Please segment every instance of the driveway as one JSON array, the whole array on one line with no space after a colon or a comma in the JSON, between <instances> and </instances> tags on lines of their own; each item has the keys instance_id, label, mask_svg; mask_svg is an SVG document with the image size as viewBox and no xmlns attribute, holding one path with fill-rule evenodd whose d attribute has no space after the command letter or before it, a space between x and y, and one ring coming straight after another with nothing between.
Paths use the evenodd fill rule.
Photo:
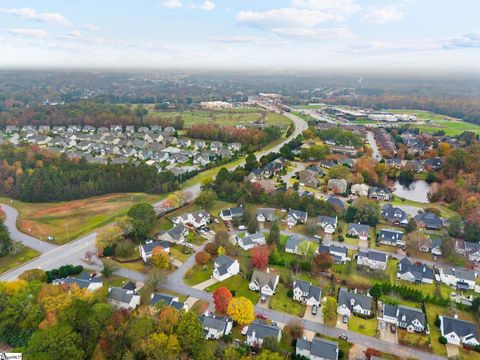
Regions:
<instances>
[{"instance_id":1,"label":"driveway","mask_svg":"<svg viewBox=\"0 0 480 360\"><path fill-rule=\"evenodd\" d=\"M323 316L323 312L321 307L319 307L316 315L313 315L311 311L313 306L307 305L303 319L309 320L315 322L319 322L317 323L323 324L324 322Z\"/></svg>"},{"instance_id":2,"label":"driveway","mask_svg":"<svg viewBox=\"0 0 480 360\"><path fill-rule=\"evenodd\" d=\"M263 308L268 309L268 305L271 298L271 296L266 296L266 300L262 303L261 298L259 300L257 304L257 306Z\"/></svg>"},{"instance_id":3,"label":"driveway","mask_svg":"<svg viewBox=\"0 0 480 360\"><path fill-rule=\"evenodd\" d=\"M386 324L385 330L381 328L381 324L384 320L378 320L377 324L379 333L379 339L386 341L391 343L398 344L398 342L397 333L393 334L391 333L390 329L390 325L391 324L387 323Z\"/></svg>"},{"instance_id":4,"label":"driveway","mask_svg":"<svg viewBox=\"0 0 480 360\"><path fill-rule=\"evenodd\" d=\"M449 359L452 358L458 358L460 355L458 346L451 344L446 344L447 355Z\"/></svg>"},{"instance_id":5,"label":"driveway","mask_svg":"<svg viewBox=\"0 0 480 360\"><path fill-rule=\"evenodd\" d=\"M211 278L207 280L192 287L195 289L202 290L203 290L214 284L218 282L218 280L214 278Z\"/></svg>"},{"instance_id":6,"label":"driveway","mask_svg":"<svg viewBox=\"0 0 480 360\"><path fill-rule=\"evenodd\" d=\"M336 327L337 328L341 330L347 331L348 329L348 323L345 324L343 321L343 315L339 314L338 313Z\"/></svg>"}]
</instances>

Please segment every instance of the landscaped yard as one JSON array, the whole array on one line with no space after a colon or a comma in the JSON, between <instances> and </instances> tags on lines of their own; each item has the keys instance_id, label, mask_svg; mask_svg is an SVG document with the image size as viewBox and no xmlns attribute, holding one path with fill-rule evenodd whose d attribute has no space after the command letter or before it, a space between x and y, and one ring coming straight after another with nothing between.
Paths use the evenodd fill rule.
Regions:
<instances>
[{"instance_id":1,"label":"landscaped yard","mask_svg":"<svg viewBox=\"0 0 480 360\"><path fill-rule=\"evenodd\" d=\"M399 333L397 335L399 343L405 345L416 348L426 351L431 351L432 347L430 343L430 339L428 335L413 332L409 332L397 328Z\"/></svg>"},{"instance_id":2,"label":"landscaped yard","mask_svg":"<svg viewBox=\"0 0 480 360\"><path fill-rule=\"evenodd\" d=\"M195 265L186 272L184 280L187 285L193 286L203 282L207 280L212 276L213 264L211 261L208 265Z\"/></svg>"},{"instance_id":3,"label":"landscaped yard","mask_svg":"<svg viewBox=\"0 0 480 360\"><path fill-rule=\"evenodd\" d=\"M35 258L40 255L38 252L32 249L25 246L22 246L20 250L15 254L7 255L0 258L0 273L3 273L7 271L17 267Z\"/></svg>"},{"instance_id":4,"label":"landscaped yard","mask_svg":"<svg viewBox=\"0 0 480 360\"><path fill-rule=\"evenodd\" d=\"M126 214L131 206L139 202L155 202L162 198L157 195L151 195L140 193L127 193L123 194L112 194L84 199L65 202L49 203L27 203L14 200L13 205L19 212L18 228L23 232L43 240L47 240L48 236L54 236L54 244L63 244L75 239L111 222L117 217ZM10 205L10 199L0 198L0 201Z\"/></svg>"},{"instance_id":5,"label":"landscaped yard","mask_svg":"<svg viewBox=\"0 0 480 360\"><path fill-rule=\"evenodd\" d=\"M237 296L242 296L247 298L251 300L255 304L257 304L260 298L260 293L256 292L250 290L248 286L250 282L244 278L240 275L235 275L221 282L217 282L205 290L211 292L220 287L227 287L231 291L235 291Z\"/></svg>"},{"instance_id":6,"label":"landscaped yard","mask_svg":"<svg viewBox=\"0 0 480 360\"><path fill-rule=\"evenodd\" d=\"M174 258L183 263L184 262L193 254L193 250L187 247L180 245L175 244L170 247L170 255ZM185 252L188 251L188 253Z\"/></svg>"},{"instance_id":7,"label":"landscaped yard","mask_svg":"<svg viewBox=\"0 0 480 360\"><path fill-rule=\"evenodd\" d=\"M374 336L376 335L377 327L377 322L375 318L369 319L363 319L359 317L351 315L349 319L348 325L348 329L351 331L357 332L366 335L370 336Z\"/></svg>"},{"instance_id":8,"label":"landscaped yard","mask_svg":"<svg viewBox=\"0 0 480 360\"><path fill-rule=\"evenodd\" d=\"M140 272L146 274L150 271L151 267L143 262L143 260L139 259L139 260L128 262L122 262L116 261L114 260L116 265L130 270Z\"/></svg>"},{"instance_id":9,"label":"landscaped yard","mask_svg":"<svg viewBox=\"0 0 480 360\"><path fill-rule=\"evenodd\" d=\"M293 300L292 298L287 296L288 289L280 282L277 287L276 292L270 299L269 304L270 309L278 311L287 313L295 316L302 317L305 312L306 306L298 302Z\"/></svg>"},{"instance_id":10,"label":"landscaped yard","mask_svg":"<svg viewBox=\"0 0 480 360\"><path fill-rule=\"evenodd\" d=\"M447 353L445 345L439 343L439 338L441 335L439 328L438 329L435 325L436 314L441 315L445 314L448 309L437 305L429 304L425 304L427 318L430 330L430 341L433 351L437 354L446 357Z\"/></svg>"}]
</instances>

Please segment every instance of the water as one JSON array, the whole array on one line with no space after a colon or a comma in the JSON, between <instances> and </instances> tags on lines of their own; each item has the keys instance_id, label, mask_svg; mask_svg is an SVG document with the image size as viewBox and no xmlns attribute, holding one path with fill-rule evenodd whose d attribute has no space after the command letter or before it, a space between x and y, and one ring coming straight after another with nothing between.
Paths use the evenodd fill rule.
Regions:
<instances>
[{"instance_id":1,"label":"water","mask_svg":"<svg viewBox=\"0 0 480 360\"><path fill-rule=\"evenodd\" d=\"M430 184L423 180L415 180L411 182L401 182L397 179L392 186L393 193L397 196L405 199L414 201L422 203L429 203L428 197L428 193L430 189Z\"/></svg>"}]
</instances>

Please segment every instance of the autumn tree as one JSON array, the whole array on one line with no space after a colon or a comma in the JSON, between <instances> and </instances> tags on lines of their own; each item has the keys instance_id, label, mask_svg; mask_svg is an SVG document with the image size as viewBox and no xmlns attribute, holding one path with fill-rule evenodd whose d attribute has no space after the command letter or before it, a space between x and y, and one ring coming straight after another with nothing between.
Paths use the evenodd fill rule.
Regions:
<instances>
[{"instance_id":1,"label":"autumn tree","mask_svg":"<svg viewBox=\"0 0 480 360\"><path fill-rule=\"evenodd\" d=\"M431 241L431 239L421 231L415 231L408 233L405 237L407 251L414 251L412 252L418 251L419 248L426 243L432 242Z\"/></svg>"},{"instance_id":2,"label":"autumn tree","mask_svg":"<svg viewBox=\"0 0 480 360\"><path fill-rule=\"evenodd\" d=\"M179 311L172 307L166 305L160 312L156 320L156 324L158 329L162 332L168 334L172 334L176 328L180 319L180 315Z\"/></svg>"},{"instance_id":3,"label":"autumn tree","mask_svg":"<svg viewBox=\"0 0 480 360\"><path fill-rule=\"evenodd\" d=\"M141 347L147 359L158 360L173 360L178 359L181 350L180 342L176 334L154 333L147 337L147 339L142 341Z\"/></svg>"},{"instance_id":4,"label":"autumn tree","mask_svg":"<svg viewBox=\"0 0 480 360\"><path fill-rule=\"evenodd\" d=\"M215 202L217 198L216 193L212 190L205 190L201 192L196 201L198 204L204 208L209 209L212 207Z\"/></svg>"},{"instance_id":5,"label":"autumn tree","mask_svg":"<svg viewBox=\"0 0 480 360\"><path fill-rule=\"evenodd\" d=\"M150 261L154 267L158 268L159 269L168 269L169 267L169 256L167 252L160 246L156 247L152 250L152 255Z\"/></svg>"},{"instance_id":6,"label":"autumn tree","mask_svg":"<svg viewBox=\"0 0 480 360\"><path fill-rule=\"evenodd\" d=\"M254 316L254 306L252 302L248 299L244 297L236 297L232 298L228 306L227 313L231 318L241 326L247 325L253 321L255 317Z\"/></svg>"},{"instance_id":7,"label":"autumn tree","mask_svg":"<svg viewBox=\"0 0 480 360\"><path fill-rule=\"evenodd\" d=\"M261 270L266 269L269 263L269 258L270 250L268 246L256 246L258 247L254 247L251 251L251 259L253 267L254 267Z\"/></svg>"},{"instance_id":8,"label":"autumn tree","mask_svg":"<svg viewBox=\"0 0 480 360\"><path fill-rule=\"evenodd\" d=\"M326 302L323 306L323 313L325 321L326 325L327 324L331 323L337 319L337 302L334 298L330 296L326 298Z\"/></svg>"},{"instance_id":9,"label":"autumn tree","mask_svg":"<svg viewBox=\"0 0 480 360\"><path fill-rule=\"evenodd\" d=\"M196 314L190 311L181 315L176 332L181 344L182 350L192 355L196 354L201 348L204 342L205 336L204 330L201 322Z\"/></svg>"},{"instance_id":10,"label":"autumn tree","mask_svg":"<svg viewBox=\"0 0 480 360\"><path fill-rule=\"evenodd\" d=\"M70 326L62 324L55 325L44 330L40 330L33 335L28 344L26 352L33 359L63 359L80 360L84 359L84 352L81 346L81 340L80 335L75 332Z\"/></svg>"},{"instance_id":11,"label":"autumn tree","mask_svg":"<svg viewBox=\"0 0 480 360\"><path fill-rule=\"evenodd\" d=\"M224 287L219 287L214 291L213 296L213 300L215 305L216 311L223 313L227 313L228 307L229 304L233 297L232 294L228 288Z\"/></svg>"},{"instance_id":12,"label":"autumn tree","mask_svg":"<svg viewBox=\"0 0 480 360\"><path fill-rule=\"evenodd\" d=\"M330 268L333 264L333 258L329 253L325 252L321 252L314 256L313 260L313 264L315 271L323 272Z\"/></svg>"},{"instance_id":13,"label":"autumn tree","mask_svg":"<svg viewBox=\"0 0 480 360\"><path fill-rule=\"evenodd\" d=\"M211 255L205 251L201 251L195 254L195 259L198 265L205 265L210 261L211 257Z\"/></svg>"},{"instance_id":14,"label":"autumn tree","mask_svg":"<svg viewBox=\"0 0 480 360\"><path fill-rule=\"evenodd\" d=\"M111 225L106 227L105 227L98 231L96 237L96 243L97 253L99 256L103 256L106 247L110 247L114 245L123 238L123 230L119 226L115 225Z\"/></svg>"}]
</instances>

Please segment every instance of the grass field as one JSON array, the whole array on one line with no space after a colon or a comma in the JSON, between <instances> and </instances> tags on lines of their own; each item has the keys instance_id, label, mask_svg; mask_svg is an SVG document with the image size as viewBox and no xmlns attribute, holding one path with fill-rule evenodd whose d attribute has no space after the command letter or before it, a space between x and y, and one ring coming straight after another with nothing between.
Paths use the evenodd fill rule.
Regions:
<instances>
[{"instance_id":1,"label":"grass field","mask_svg":"<svg viewBox=\"0 0 480 360\"><path fill-rule=\"evenodd\" d=\"M414 127L418 127L421 131L429 133L434 133L438 131L443 130L448 135L454 136L462 133L465 131L470 131L479 134L480 132L480 126L461 121L447 120L441 120L437 121L431 122L424 124L419 124Z\"/></svg>"},{"instance_id":2,"label":"grass field","mask_svg":"<svg viewBox=\"0 0 480 360\"><path fill-rule=\"evenodd\" d=\"M348 324L348 328L349 330L369 336L374 336L376 335L377 327L377 322L375 318L369 319L364 319L354 316L350 316Z\"/></svg>"},{"instance_id":3,"label":"grass field","mask_svg":"<svg viewBox=\"0 0 480 360\"><path fill-rule=\"evenodd\" d=\"M212 292L216 289L220 287L227 287L231 291L236 291L236 296L242 296L247 298L251 300L255 304L257 304L260 298L260 293L252 291L248 288L249 283L246 279L239 275L235 275L221 282L218 282L206 289L206 291Z\"/></svg>"},{"instance_id":4,"label":"grass field","mask_svg":"<svg viewBox=\"0 0 480 360\"><path fill-rule=\"evenodd\" d=\"M206 265L195 265L186 272L184 280L187 285L193 286L201 283L211 278L213 269L213 263L211 262Z\"/></svg>"},{"instance_id":5,"label":"grass field","mask_svg":"<svg viewBox=\"0 0 480 360\"><path fill-rule=\"evenodd\" d=\"M306 306L294 300L287 295L287 290L285 286L280 282L277 287L275 295L272 296L269 301L269 307L270 309L290 314L295 316L302 317L305 312Z\"/></svg>"},{"instance_id":6,"label":"grass field","mask_svg":"<svg viewBox=\"0 0 480 360\"><path fill-rule=\"evenodd\" d=\"M175 112L150 112L147 118L152 122L155 118L167 119L173 122L177 116L182 116L186 128L196 124L205 123L214 123L220 125L231 125L248 124L260 118L260 113L259 109L252 108L248 109L219 110L217 111L197 111ZM269 125L273 125L288 126L291 122L291 120L281 114L269 112L266 118L266 123Z\"/></svg>"},{"instance_id":7,"label":"grass field","mask_svg":"<svg viewBox=\"0 0 480 360\"><path fill-rule=\"evenodd\" d=\"M112 194L84 199L65 202L51 203L26 203L14 200L13 205L19 212L18 228L23 232L43 240L47 240L48 236L54 236L54 244L64 244L74 239L91 232L97 228L112 222L114 218L126 214L129 208L136 203L141 202L153 202L161 198L157 195L150 195L139 193L128 193L124 194ZM10 205L10 199L0 198L0 202L4 202Z\"/></svg>"},{"instance_id":8,"label":"grass field","mask_svg":"<svg viewBox=\"0 0 480 360\"><path fill-rule=\"evenodd\" d=\"M41 254L32 249L25 246L21 246L23 247L15 254L0 257L0 274L17 267L35 258Z\"/></svg>"}]
</instances>

